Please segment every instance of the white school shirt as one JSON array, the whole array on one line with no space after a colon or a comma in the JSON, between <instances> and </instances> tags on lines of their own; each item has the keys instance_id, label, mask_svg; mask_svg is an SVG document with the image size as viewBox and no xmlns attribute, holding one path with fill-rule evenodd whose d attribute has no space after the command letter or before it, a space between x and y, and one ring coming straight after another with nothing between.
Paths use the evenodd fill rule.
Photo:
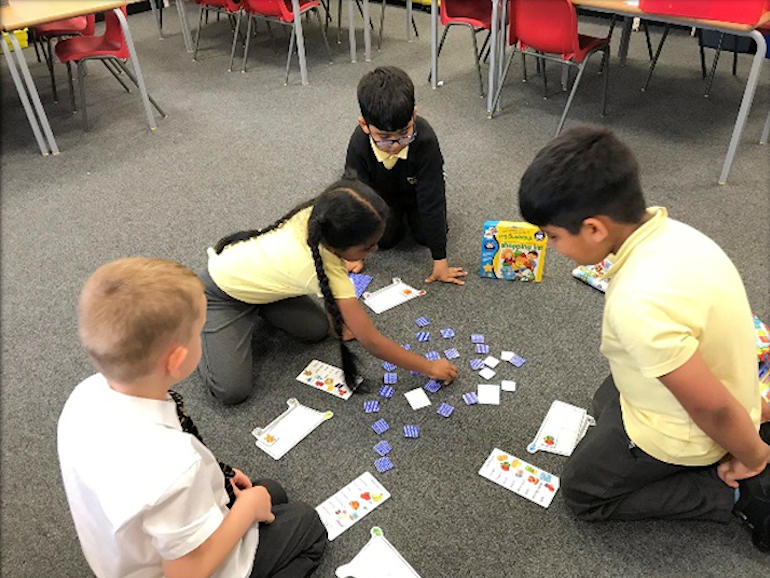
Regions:
<instances>
[{"instance_id":1,"label":"white school shirt","mask_svg":"<svg viewBox=\"0 0 770 578\"><path fill-rule=\"evenodd\" d=\"M103 375L95 374L79 384L67 400L58 423L58 452L65 490L83 552L92 570L98 577L153 578L163 576L162 560L179 558L198 547L219 527L228 512L223 474L213 454L193 436L182 431L173 400L154 400L126 395L112 390ZM258 525L254 523L213 576L225 578L248 577L251 571L258 541Z\"/></svg>"}]
</instances>

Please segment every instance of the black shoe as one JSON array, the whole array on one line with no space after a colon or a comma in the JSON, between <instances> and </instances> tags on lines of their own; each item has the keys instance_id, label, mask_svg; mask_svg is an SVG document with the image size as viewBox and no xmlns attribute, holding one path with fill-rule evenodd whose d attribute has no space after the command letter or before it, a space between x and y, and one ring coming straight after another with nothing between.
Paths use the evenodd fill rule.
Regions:
<instances>
[{"instance_id":1,"label":"black shoe","mask_svg":"<svg viewBox=\"0 0 770 578\"><path fill-rule=\"evenodd\" d=\"M740 481L740 498L734 507L733 512L745 522L752 530L752 541L757 548L764 552L770 552L770 467L767 467L762 473L756 476Z\"/></svg>"}]
</instances>

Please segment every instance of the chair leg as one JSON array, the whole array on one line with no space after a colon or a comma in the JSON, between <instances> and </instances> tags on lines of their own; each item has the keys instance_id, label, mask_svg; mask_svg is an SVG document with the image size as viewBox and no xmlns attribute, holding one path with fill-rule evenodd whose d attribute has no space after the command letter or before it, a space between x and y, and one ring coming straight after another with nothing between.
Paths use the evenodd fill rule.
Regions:
<instances>
[{"instance_id":1,"label":"chair leg","mask_svg":"<svg viewBox=\"0 0 770 578\"><path fill-rule=\"evenodd\" d=\"M649 60L652 61L653 57L654 57L652 47L651 40L649 32L649 28L646 21L642 20L642 25L645 35L646 45L647 47Z\"/></svg>"},{"instance_id":2,"label":"chair leg","mask_svg":"<svg viewBox=\"0 0 770 578\"><path fill-rule=\"evenodd\" d=\"M248 54L249 45L251 36L252 23L254 19L253 15L249 14L247 16L248 22L247 26L246 41L244 48L241 73L245 73ZM320 19L319 22L320 25Z\"/></svg>"},{"instance_id":3,"label":"chair leg","mask_svg":"<svg viewBox=\"0 0 770 578\"><path fill-rule=\"evenodd\" d=\"M446 26L444 29L438 46L436 59L438 60L444 44L447 34L449 30L450 26ZM429 71L428 82L431 82L432 76L432 71Z\"/></svg>"},{"instance_id":4,"label":"chair leg","mask_svg":"<svg viewBox=\"0 0 770 578\"><path fill-rule=\"evenodd\" d=\"M383 36L384 22L385 16L386 0L381 0L380 28L379 30L377 50L381 50L382 40Z\"/></svg>"},{"instance_id":5,"label":"chair leg","mask_svg":"<svg viewBox=\"0 0 770 578\"><path fill-rule=\"evenodd\" d=\"M47 43L48 51L48 56L46 59L46 64L47 64L51 81L53 100L56 103L58 103L58 99L55 76L54 71L54 67L53 54L51 48L51 42L50 37L46 39ZM45 50L44 55L45 57Z\"/></svg>"},{"instance_id":6,"label":"chair leg","mask_svg":"<svg viewBox=\"0 0 770 578\"><path fill-rule=\"evenodd\" d=\"M667 36L670 29L670 24L666 24L656 52L653 58L648 74L647 78L644 85L641 90L643 93L647 90L649 83L651 79L658 60L660 55Z\"/></svg>"},{"instance_id":7,"label":"chair leg","mask_svg":"<svg viewBox=\"0 0 770 578\"><path fill-rule=\"evenodd\" d=\"M243 10L239 10L238 13L233 39L229 64L228 71L232 73L232 67L236 45L239 37L241 17ZM248 35L247 33L246 44L248 44ZM249 24L251 21L249 19Z\"/></svg>"},{"instance_id":8,"label":"chair leg","mask_svg":"<svg viewBox=\"0 0 770 578\"><path fill-rule=\"evenodd\" d=\"M515 54L516 49L514 48L509 56L505 66L502 78L497 89L493 100L492 111L490 114L490 119L493 118L494 114L498 109L499 102L501 95L502 89L505 83L509 70L512 61Z\"/></svg>"},{"instance_id":9,"label":"chair leg","mask_svg":"<svg viewBox=\"0 0 770 578\"><path fill-rule=\"evenodd\" d=\"M480 91L480 95L483 99L485 95L484 89L482 73L480 63L480 57L476 35L476 31L473 27L469 27L471 33L474 51L474 58L477 70L479 82Z\"/></svg>"},{"instance_id":10,"label":"chair leg","mask_svg":"<svg viewBox=\"0 0 770 578\"><path fill-rule=\"evenodd\" d=\"M85 84L84 61L77 61L78 79L79 92L83 131L89 131L88 126L85 93Z\"/></svg>"},{"instance_id":11,"label":"chair leg","mask_svg":"<svg viewBox=\"0 0 770 578\"><path fill-rule=\"evenodd\" d=\"M339 0L338 5L338 10L337 17L338 15L337 38L337 44L342 44L341 35L341 22L342 6L343 0ZM353 23L350 23L350 26L353 26Z\"/></svg>"},{"instance_id":12,"label":"chair leg","mask_svg":"<svg viewBox=\"0 0 770 578\"><path fill-rule=\"evenodd\" d=\"M104 66L123 87L127 93L130 93L130 87L123 81L112 67L108 64L108 60L102 60L101 61Z\"/></svg>"},{"instance_id":13,"label":"chair leg","mask_svg":"<svg viewBox=\"0 0 770 578\"><path fill-rule=\"evenodd\" d=\"M132 82L137 88L141 90L137 79L129 68L121 61L115 58L114 61L126 74ZM151 96L148 91L147 95L149 101L162 117L166 119L167 115L161 108L152 96Z\"/></svg>"},{"instance_id":14,"label":"chair leg","mask_svg":"<svg viewBox=\"0 0 770 578\"><path fill-rule=\"evenodd\" d=\"M480 55L483 56L485 52L485 51L488 47L488 45L491 35L491 31L488 31L480 50Z\"/></svg>"},{"instance_id":15,"label":"chair leg","mask_svg":"<svg viewBox=\"0 0 770 578\"><path fill-rule=\"evenodd\" d=\"M72 64L68 60L67 65L68 81L70 94L71 108L73 115L77 110L75 100L74 88L72 70Z\"/></svg>"},{"instance_id":16,"label":"chair leg","mask_svg":"<svg viewBox=\"0 0 770 578\"><path fill-rule=\"evenodd\" d=\"M737 75L737 65L738 55L737 51L733 53L733 60L732 71L732 75L735 76Z\"/></svg>"},{"instance_id":17,"label":"chair leg","mask_svg":"<svg viewBox=\"0 0 770 578\"><path fill-rule=\"evenodd\" d=\"M610 46L608 44L603 51L602 63L604 63L602 69L604 76L604 81L602 103L602 117L606 116L606 109L608 92L608 88L610 72Z\"/></svg>"},{"instance_id":18,"label":"chair leg","mask_svg":"<svg viewBox=\"0 0 770 578\"><path fill-rule=\"evenodd\" d=\"M528 80L527 75L527 71L526 56L524 52L521 53L522 57L523 78L522 80L523 82L527 82Z\"/></svg>"},{"instance_id":19,"label":"chair leg","mask_svg":"<svg viewBox=\"0 0 770 578\"><path fill-rule=\"evenodd\" d=\"M548 97L546 66L546 59L541 58L541 62L543 81L543 85L544 93L543 97L546 101Z\"/></svg>"},{"instance_id":20,"label":"chair leg","mask_svg":"<svg viewBox=\"0 0 770 578\"><path fill-rule=\"evenodd\" d=\"M321 21L321 17L317 8L314 11L317 18L318 22L321 32L322 38L329 61L331 64L333 61L331 51L328 42L328 38Z\"/></svg>"},{"instance_id":21,"label":"chair leg","mask_svg":"<svg viewBox=\"0 0 770 578\"><path fill-rule=\"evenodd\" d=\"M295 30L293 25L291 29L290 41L287 60L285 81L284 85L288 86L289 73L290 69L291 58L293 54L295 46Z\"/></svg>"},{"instance_id":22,"label":"chair leg","mask_svg":"<svg viewBox=\"0 0 770 578\"><path fill-rule=\"evenodd\" d=\"M705 81L707 75L705 60L705 53L702 36L702 30L698 28L697 34L698 32L698 37L700 58L702 77Z\"/></svg>"},{"instance_id":23,"label":"chair leg","mask_svg":"<svg viewBox=\"0 0 770 578\"><path fill-rule=\"evenodd\" d=\"M193 60L197 62L197 55L198 51L201 32L203 21L203 16L205 9L204 5L201 5L199 14L199 18L197 31L193 55ZM205 15L208 16L208 14Z\"/></svg>"},{"instance_id":24,"label":"chair leg","mask_svg":"<svg viewBox=\"0 0 770 578\"><path fill-rule=\"evenodd\" d=\"M712 66L708 77L704 95L705 98L709 98L718 62L721 52L723 42L725 34L721 32L718 41Z\"/></svg>"},{"instance_id":25,"label":"chair leg","mask_svg":"<svg viewBox=\"0 0 770 578\"><path fill-rule=\"evenodd\" d=\"M556 137L560 134L569 110L583 74L587 61L585 60L580 64L578 65L579 69L571 91L566 103L559 123L554 136ZM606 83L606 76L605 81Z\"/></svg>"}]
</instances>

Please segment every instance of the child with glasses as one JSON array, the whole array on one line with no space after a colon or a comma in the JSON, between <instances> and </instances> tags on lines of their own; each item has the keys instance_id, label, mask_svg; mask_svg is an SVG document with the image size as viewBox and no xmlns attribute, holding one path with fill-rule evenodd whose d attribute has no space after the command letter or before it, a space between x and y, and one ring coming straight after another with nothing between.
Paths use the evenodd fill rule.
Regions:
<instances>
[{"instance_id":1,"label":"child with glasses","mask_svg":"<svg viewBox=\"0 0 770 578\"><path fill-rule=\"evenodd\" d=\"M391 211L384 232L379 242L379 249L388 249L396 245L404 236L408 226L416 242L429 248L433 261L432 271L424 282L439 281L463 285L467 272L460 267L450 267L446 254L447 235L446 198L442 156L436 135L426 120L416 115L414 86L408 75L399 67L379 67L363 76L358 85L357 93L361 114L347 148L346 168L355 172L358 178L371 187L385 200ZM348 270L359 273L363 266L363 260L348 262Z\"/></svg>"}]
</instances>

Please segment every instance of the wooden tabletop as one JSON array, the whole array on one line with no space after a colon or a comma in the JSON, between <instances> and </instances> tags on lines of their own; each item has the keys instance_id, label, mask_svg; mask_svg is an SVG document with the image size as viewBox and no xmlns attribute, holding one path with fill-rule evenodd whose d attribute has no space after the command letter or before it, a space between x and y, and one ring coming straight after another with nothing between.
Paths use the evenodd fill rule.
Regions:
<instances>
[{"instance_id":1,"label":"wooden tabletop","mask_svg":"<svg viewBox=\"0 0 770 578\"><path fill-rule=\"evenodd\" d=\"M717 28L727 30L750 31L770 23L770 11L764 13L755 26L750 25L685 17L647 13L640 10L638 0L571 0L575 6L603 11L614 12L630 16L643 18L656 16L663 20L684 24L689 26Z\"/></svg>"},{"instance_id":2,"label":"wooden tabletop","mask_svg":"<svg viewBox=\"0 0 770 578\"><path fill-rule=\"evenodd\" d=\"M44 23L92 13L105 11L141 0L8 0L8 4L0 7L0 20L3 32L37 25Z\"/></svg>"}]
</instances>

